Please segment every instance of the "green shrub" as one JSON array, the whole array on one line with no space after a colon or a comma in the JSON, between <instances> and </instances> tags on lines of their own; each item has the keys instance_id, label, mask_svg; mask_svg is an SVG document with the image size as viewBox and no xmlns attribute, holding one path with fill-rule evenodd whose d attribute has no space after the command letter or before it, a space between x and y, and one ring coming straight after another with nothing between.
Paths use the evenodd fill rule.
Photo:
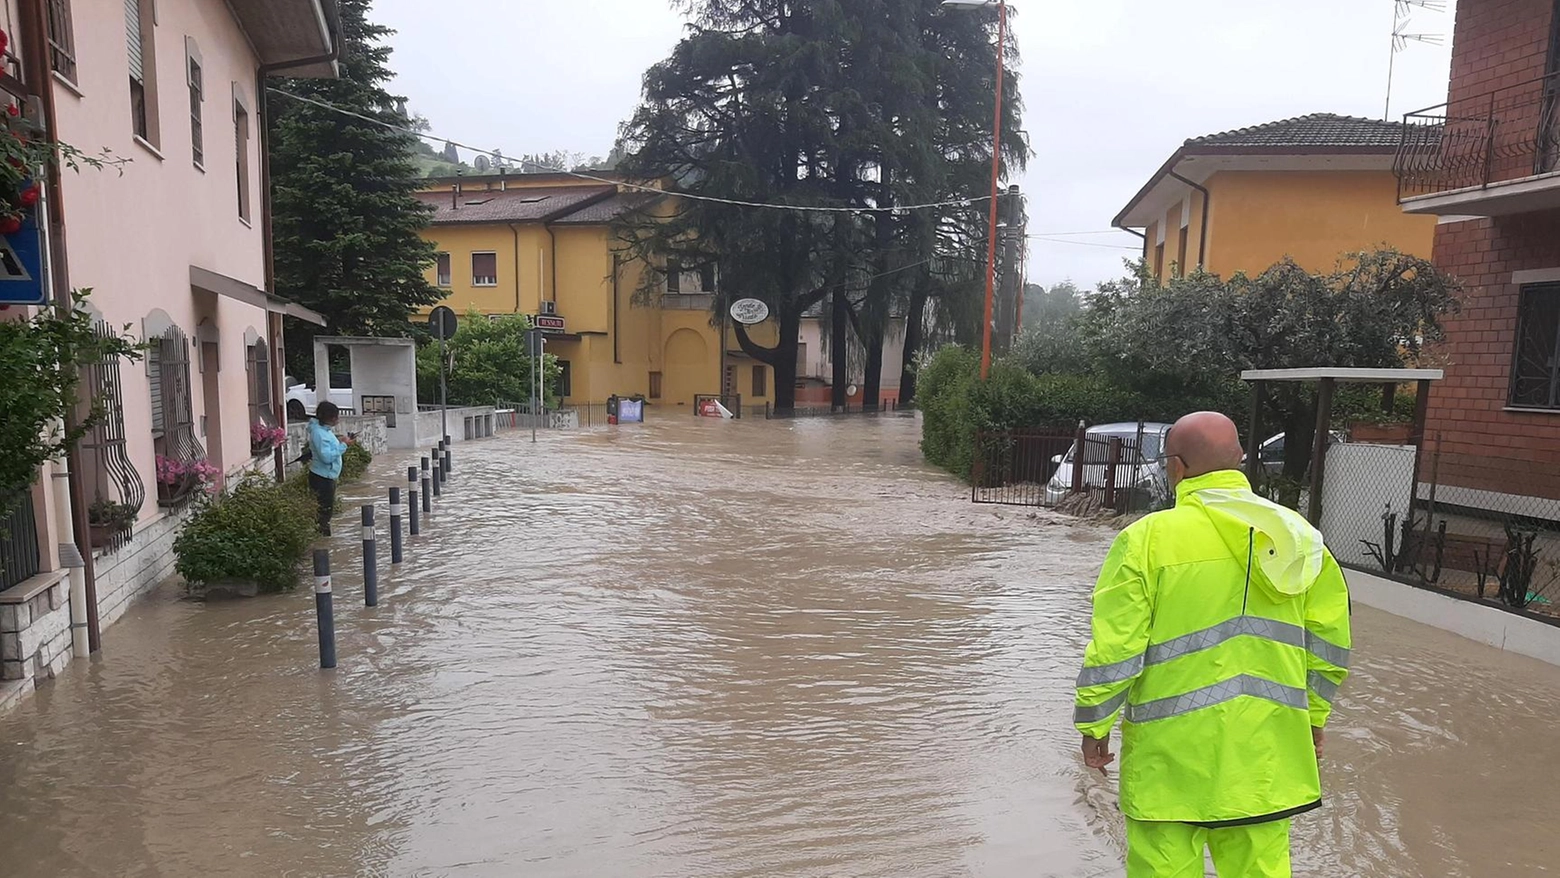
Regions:
<instances>
[{"instance_id":1,"label":"green shrub","mask_svg":"<svg viewBox=\"0 0 1560 878\"><path fill-rule=\"evenodd\" d=\"M343 456L340 480L343 484L357 481L364 475L373 459L373 454L358 442L349 443Z\"/></svg>"},{"instance_id":2,"label":"green shrub","mask_svg":"<svg viewBox=\"0 0 1560 878\"><path fill-rule=\"evenodd\" d=\"M257 473L245 479L229 494L211 501L192 515L174 545L177 572L193 586L225 582L254 582L264 591L272 592L292 589L298 584L301 566L318 534L313 501L305 483L301 492L293 481L281 485Z\"/></svg>"}]
</instances>

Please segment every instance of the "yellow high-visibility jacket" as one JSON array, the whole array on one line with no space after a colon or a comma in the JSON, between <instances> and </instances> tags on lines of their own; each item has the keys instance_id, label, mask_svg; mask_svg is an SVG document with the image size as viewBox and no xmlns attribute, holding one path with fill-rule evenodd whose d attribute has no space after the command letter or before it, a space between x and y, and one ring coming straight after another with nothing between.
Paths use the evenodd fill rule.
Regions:
<instances>
[{"instance_id":1,"label":"yellow high-visibility jacket","mask_svg":"<svg viewBox=\"0 0 1560 878\"><path fill-rule=\"evenodd\" d=\"M1111 548L1095 590L1091 640L1077 684L1075 723L1083 735L1104 739L1124 712L1120 774L1120 807L1130 819L1228 826L1286 817L1320 806L1320 782L1311 729L1324 727L1348 668L1351 645L1349 596L1343 574L1315 529L1299 514L1255 495L1243 473L1222 471L1182 481L1177 490L1177 507L1145 517L1122 532Z\"/></svg>"}]
</instances>

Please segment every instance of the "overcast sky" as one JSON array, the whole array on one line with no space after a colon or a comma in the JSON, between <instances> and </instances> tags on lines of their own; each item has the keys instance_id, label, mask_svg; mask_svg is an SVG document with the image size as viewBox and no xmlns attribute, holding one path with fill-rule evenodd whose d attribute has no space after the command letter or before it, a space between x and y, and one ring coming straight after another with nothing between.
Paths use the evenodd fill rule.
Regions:
<instances>
[{"instance_id":1,"label":"overcast sky","mask_svg":"<svg viewBox=\"0 0 1560 878\"><path fill-rule=\"evenodd\" d=\"M1067 278L1085 286L1122 274L1121 259L1137 252L1139 240L1123 233L1074 235L1108 229L1111 219L1148 177L1189 137L1315 112L1382 117L1395 0L1186 0L1170 3L1141 0L1014 0L1014 26L1021 51L1025 121L1035 154L1018 182L1029 199L1031 234L1065 233L1065 242L1031 240L1029 279L1048 285ZM392 38L397 91L431 121L434 133L516 155L560 149L604 156L613 144L618 126L635 108L644 69L664 57L682 34L683 22L665 0L374 0L374 18L399 32ZM1414 44L1398 56L1392 115L1445 101L1454 9L1441 13L1414 10L1408 32L1445 35L1445 46Z\"/></svg>"}]
</instances>

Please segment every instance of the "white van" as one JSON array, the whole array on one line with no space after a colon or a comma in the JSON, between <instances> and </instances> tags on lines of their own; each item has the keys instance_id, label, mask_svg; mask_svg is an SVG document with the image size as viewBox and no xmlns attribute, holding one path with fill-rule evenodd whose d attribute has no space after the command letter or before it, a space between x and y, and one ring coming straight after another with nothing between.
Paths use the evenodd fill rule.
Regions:
<instances>
[{"instance_id":1,"label":"white van","mask_svg":"<svg viewBox=\"0 0 1560 878\"><path fill-rule=\"evenodd\" d=\"M1122 462L1117 465L1114 484L1119 491L1135 490L1143 492L1154 505L1169 498L1168 480L1161 457L1171 425L1157 422L1141 423L1124 422L1090 427L1086 432L1087 449L1082 470L1084 488L1103 489L1106 483L1109 440L1115 438L1126 444ZM1074 460L1079 451L1076 441L1068 452L1053 459L1058 468L1046 488L1046 505L1055 505L1073 492ZM1129 451L1142 437L1136 455Z\"/></svg>"}]
</instances>

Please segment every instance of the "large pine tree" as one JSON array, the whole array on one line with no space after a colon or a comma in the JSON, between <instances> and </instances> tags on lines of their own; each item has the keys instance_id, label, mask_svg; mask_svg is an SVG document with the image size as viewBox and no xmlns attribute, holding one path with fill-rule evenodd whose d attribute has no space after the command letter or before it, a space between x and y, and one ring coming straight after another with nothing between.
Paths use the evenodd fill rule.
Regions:
<instances>
[{"instance_id":1,"label":"large pine tree","mask_svg":"<svg viewBox=\"0 0 1560 878\"><path fill-rule=\"evenodd\" d=\"M419 184L414 137L336 111L273 93L269 97L274 244L277 293L322 313L330 321L324 332L335 335L406 335L414 309L438 302L440 295L423 274L434 258L433 246L420 237L431 211L414 196ZM400 98L387 93L389 48L382 40L392 31L367 21L368 0L340 0L343 49L339 79L289 81L282 89L391 124L405 124ZM304 322L288 321L289 365L296 375L313 375L311 338L322 330Z\"/></svg>"}]
</instances>

